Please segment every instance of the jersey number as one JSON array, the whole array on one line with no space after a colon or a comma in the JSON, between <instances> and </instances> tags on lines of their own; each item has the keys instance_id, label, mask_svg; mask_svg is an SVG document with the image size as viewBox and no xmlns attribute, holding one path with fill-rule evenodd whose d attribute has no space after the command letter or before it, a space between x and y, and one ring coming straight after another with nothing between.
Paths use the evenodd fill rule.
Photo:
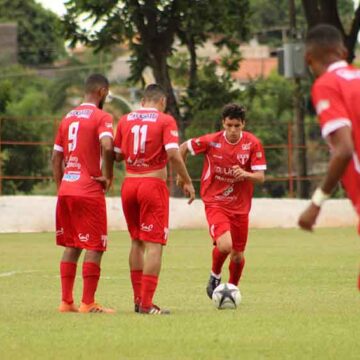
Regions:
<instances>
[{"instance_id":1,"label":"jersey number","mask_svg":"<svg viewBox=\"0 0 360 360\"><path fill-rule=\"evenodd\" d=\"M79 126L79 122L74 122L70 124L68 131L68 151L70 152L75 150L77 143L77 137Z\"/></svg>"},{"instance_id":2,"label":"jersey number","mask_svg":"<svg viewBox=\"0 0 360 360\"><path fill-rule=\"evenodd\" d=\"M144 125L140 126L141 125L136 125L132 127L131 131L134 135L133 148L133 152L135 155L138 154L139 148L140 146L140 153L145 153L145 146L147 133L148 125Z\"/></svg>"}]
</instances>

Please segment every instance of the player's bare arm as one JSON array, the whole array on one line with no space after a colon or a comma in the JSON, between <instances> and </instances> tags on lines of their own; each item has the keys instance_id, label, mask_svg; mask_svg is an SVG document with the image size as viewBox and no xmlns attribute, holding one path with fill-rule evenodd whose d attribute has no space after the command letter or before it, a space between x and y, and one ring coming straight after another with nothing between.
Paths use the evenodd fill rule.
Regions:
<instances>
[{"instance_id":1,"label":"player's bare arm","mask_svg":"<svg viewBox=\"0 0 360 360\"><path fill-rule=\"evenodd\" d=\"M54 180L56 184L58 190L60 186L63 175L64 164L63 161L63 153L59 151L54 150L52 156L52 167Z\"/></svg>"},{"instance_id":2,"label":"player's bare arm","mask_svg":"<svg viewBox=\"0 0 360 360\"><path fill-rule=\"evenodd\" d=\"M110 136L105 136L99 141L101 142L102 156L103 163L102 170L103 176L94 178L94 180L95 180L101 183L105 191L107 192L110 188L113 177L113 165L114 161L113 140Z\"/></svg>"},{"instance_id":3,"label":"player's bare arm","mask_svg":"<svg viewBox=\"0 0 360 360\"><path fill-rule=\"evenodd\" d=\"M321 185L314 194L312 201L305 211L300 216L298 223L301 228L308 231L312 231L313 227L320 212L321 204L325 199L329 197L340 180L353 156L354 147L350 127L344 126L335 131L328 136L327 140L330 144L332 151L327 173Z\"/></svg>"},{"instance_id":4,"label":"player's bare arm","mask_svg":"<svg viewBox=\"0 0 360 360\"><path fill-rule=\"evenodd\" d=\"M186 163L187 157L189 152L187 144L187 141L186 141L180 145L179 151L180 155L184 162L185 165ZM183 187L184 183L182 179L179 175L177 175L176 181L177 187L178 185L181 189Z\"/></svg>"},{"instance_id":5,"label":"player's bare arm","mask_svg":"<svg viewBox=\"0 0 360 360\"><path fill-rule=\"evenodd\" d=\"M237 180L248 180L255 184L260 184L264 183L265 179L265 172L263 171L258 171L250 172L246 171L239 166L240 165L236 165L234 166L233 167L234 171L234 175Z\"/></svg>"},{"instance_id":6,"label":"player's bare arm","mask_svg":"<svg viewBox=\"0 0 360 360\"><path fill-rule=\"evenodd\" d=\"M192 181L189 175L182 157L179 150L177 149L168 149L167 152L168 159L172 165L179 177L181 182L183 191L185 195L189 197L189 199L188 203L191 204L195 198L195 190L193 186Z\"/></svg>"}]
</instances>

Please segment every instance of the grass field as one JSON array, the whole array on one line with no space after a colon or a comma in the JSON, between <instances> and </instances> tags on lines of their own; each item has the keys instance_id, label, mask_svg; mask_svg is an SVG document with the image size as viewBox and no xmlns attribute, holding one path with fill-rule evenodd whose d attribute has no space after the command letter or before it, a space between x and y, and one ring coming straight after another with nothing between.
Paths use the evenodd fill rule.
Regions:
<instances>
[{"instance_id":1,"label":"grass field","mask_svg":"<svg viewBox=\"0 0 360 360\"><path fill-rule=\"evenodd\" d=\"M54 234L1 234L0 240L0 359L233 359L360 359L360 295L356 289L356 278L360 254L359 243L355 229L320 229L311 235L295 230L251 230L247 253L247 261L240 287L244 300L237 310L220 311L215 309L204 293L209 270L211 245L206 231L173 231L165 252L163 269L155 302L172 310L173 315L153 317L134 314L131 302L131 290L128 273L127 256L129 245L128 234L122 232L112 233L108 252L104 256L102 278L98 291L98 301L119 310L116 315L94 314L61 314L56 311L59 301L58 263L62 250L54 245ZM76 299L80 300L81 280L78 276L76 287ZM227 265L223 277L227 279Z\"/></svg>"}]
</instances>

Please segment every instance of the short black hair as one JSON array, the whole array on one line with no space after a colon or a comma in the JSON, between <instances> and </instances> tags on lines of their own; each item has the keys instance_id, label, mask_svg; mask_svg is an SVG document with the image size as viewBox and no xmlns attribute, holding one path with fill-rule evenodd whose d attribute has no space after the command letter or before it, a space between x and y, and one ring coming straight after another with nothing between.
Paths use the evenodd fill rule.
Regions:
<instances>
[{"instance_id":1,"label":"short black hair","mask_svg":"<svg viewBox=\"0 0 360 360\"><path fill-rule=\"evenodd\" d=\"M94 92L100 89L101 88L108 88L109 86L109 81L104 75L97 73L91 75L86 79L85 84L85 93L89 94Z\"/></svg>"},{"instance_id":2,"label":"short black hair","mask_svg":"<svg viewBox=\"0 0 360 360\"><path fill-rule=\"evenodd\" d=\"M314 45L322 48L331 50L337 45L344 45L344 41L343 37L341 33L335 26L327 24L318 24L309 30L306 37L306 45L309 46Z\"/></svg>"},{"instance_id":3,"label":"short black hair","mask_svg":"<svg viewBox=\"0 0 360 360\"><path fill-rule=\"evenodd\" d=\"M162 87L160 85L156 84L151 84L147 86L144 91L143 96L144 101L148 101L157 102L162 98L166 98L166 93Z\"/></svg>"},{"instance_id":4,"label":"short black hair","mask_svg":"<svg viewBox=\"0 0 360 360\"><path fill-rule=\"evenodd\" d=\"M241 105L239 105L234 103L230 103L230 104L225 105L222 112L222 118L224 120L226 118L234 119L238 119L244 121L245 121L245 115L246 111L244 107Z\"/></svg>"}]
</instances>

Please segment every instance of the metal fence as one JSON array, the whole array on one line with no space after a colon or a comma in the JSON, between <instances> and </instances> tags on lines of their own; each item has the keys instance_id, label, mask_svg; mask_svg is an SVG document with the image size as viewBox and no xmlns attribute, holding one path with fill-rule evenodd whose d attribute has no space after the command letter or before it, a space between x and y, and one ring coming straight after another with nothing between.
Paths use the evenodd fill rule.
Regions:
<instances>
[{"instance_id":1,"label":"metal fence","mask_svg":"<svg viewBox=\"0 0 360 360\"><path fill-rule=\"evenodd\" d=\"M51 184L52 178L50 160L54 138L60 119L45 117L0 117L0 195L15 193L27 193L36 194L33 189L28 191L27 183L36 184L42 183ZM317 184L325 171L328 155L327 146L321 141L318 135L311 139L306 146L299 146L294 143L294 124L290 122L283 126L287 126L287 138L285 143L271 144L264 144L268 166L264 188L254 195L259 196L286 197L295 197L300 182L305 182L309 184L309 191ZM296 155L297 151L305 151L308 161L308 175L300 176L297 170ZM318 132L317 124L307 124L307 133ZM271 165L275 156L281 165L273 169ZM116 178L114 183L118 183L122 177L119 169L115 174ZM199 173L194 177L194 182L200 182ZM173 185L174 179L170 176L168 185ZM112 196L118 192L116 188L111 191ZM9 191L9 181L13 184ZM21 181L22 187L18 186ZM52 193L55 194L55 187ZM252 131L256 134L256 129Z\"/></svg>"}]
</instances>

